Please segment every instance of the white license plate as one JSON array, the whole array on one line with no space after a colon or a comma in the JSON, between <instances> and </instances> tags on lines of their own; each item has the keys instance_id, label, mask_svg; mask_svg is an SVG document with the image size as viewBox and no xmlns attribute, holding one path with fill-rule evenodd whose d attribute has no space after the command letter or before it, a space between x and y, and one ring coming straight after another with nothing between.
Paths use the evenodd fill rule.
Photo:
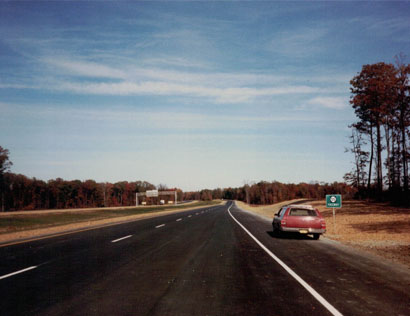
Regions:
<instances>
[{"instance_id":1,"label":"white license plate","mask_svg":"<svg viewBox=\"0 0 410 316\"><path fill-rule=\"evenodd\" d=\"M303 230L299 230L300 233L303 234L308 234L308 230L304 230L303 228Z\"/></svg>"}]
</instances>

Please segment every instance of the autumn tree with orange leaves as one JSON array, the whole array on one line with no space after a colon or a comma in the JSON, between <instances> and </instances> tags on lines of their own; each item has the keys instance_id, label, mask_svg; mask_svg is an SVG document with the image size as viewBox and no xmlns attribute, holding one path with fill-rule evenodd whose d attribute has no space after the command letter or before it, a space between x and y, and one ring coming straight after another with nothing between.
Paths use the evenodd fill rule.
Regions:
<instances>
[{"instance_id":1,"label":"autumn tree with orange leaves","mask_svg":"<svg viewBox=\"0 0 410 316\"><path fill-rule=\"evenodd\" d=\"M368 156L367 164L368 168L367 191L370 192L375 187L376 197L381 198L384 194L384 187L388 187L388 192L394 192L402 197L407 197L409 188L408 179L408 167L409 155L408 148L410 119L409 107L410 95L409 80L410 66L403 63L403 56L397 59L396 66L382 62L363 66L361 72L350 81L352 94L350 102L359 121L351 125L356 139L352 141L352 153L361 153L361 158ZM362 140L362 135L367 136L369 147L368 153L361 148L357 148L357 139ZM355 159L356 166L355 170L363 169L363 159ZM373 169L376 177L375 183L372 182ZM350 182L358 186L357 176L356 183ZM344 179L349 179L348 173ZM385 169L386 176L382 177Z\"/></svg>"}]
</instances>

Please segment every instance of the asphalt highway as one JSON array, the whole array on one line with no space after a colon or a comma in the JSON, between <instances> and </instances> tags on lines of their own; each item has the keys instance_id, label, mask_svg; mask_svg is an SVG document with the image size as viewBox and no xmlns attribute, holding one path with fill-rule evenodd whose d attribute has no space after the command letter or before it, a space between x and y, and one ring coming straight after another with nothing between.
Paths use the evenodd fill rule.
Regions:
<instances>
[{"instance_id":1,"label":"asphalt highway","mask_svg":"<svg viewBox=\"0 0 410 316\"><path fill-rule=\"evenodd\" d=\"M13 245L0 246L0 315L7 315L333 315L410 315L410 274L377 259L351 250L326 239L316 241L308 237L289 236L279 238L272 236L270 221L238 209L231 201L227 204L116 225Z\"/></svg>"}]
</instances>

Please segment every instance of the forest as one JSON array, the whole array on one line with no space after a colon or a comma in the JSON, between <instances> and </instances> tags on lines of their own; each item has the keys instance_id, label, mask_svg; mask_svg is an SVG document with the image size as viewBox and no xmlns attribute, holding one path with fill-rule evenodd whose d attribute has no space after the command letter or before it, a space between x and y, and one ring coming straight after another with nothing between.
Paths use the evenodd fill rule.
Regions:
<instances>
[{"instance_id":1,"label":"forest","mask_svg":"<svg viewBox=\"0 0 410 316\"><path fill-rule=\"evenodd\" d=\"M410 156L409 148L410 130L410 86L409 81L410 65L403 62L404 56L396 56L396 64L387 64L383 62L363 66L361 71L350 81L351 87L351 103L358 120L350 125L351 131L350 141L351 147L346 150L354 155L354 168L344 176L345 180L357 189L357 198L373 198L379 200L386 200L409 205L409 181L408 168Z\"/></svg>"}]
</instances>

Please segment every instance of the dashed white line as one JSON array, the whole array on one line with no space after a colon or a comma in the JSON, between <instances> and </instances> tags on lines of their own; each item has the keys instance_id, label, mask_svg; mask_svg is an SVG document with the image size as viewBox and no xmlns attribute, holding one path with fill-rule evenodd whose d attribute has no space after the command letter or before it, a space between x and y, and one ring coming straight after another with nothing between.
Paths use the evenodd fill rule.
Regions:
<instances>
[{"instance_id":1,"label":"dashed white line","mask_svg":"<svg viewBox=\"0 0 410 316\"><path fill-rule=\"evenodd\" d=\"M132 235L130 235L114 240L113 240L110 242L115 243L128 238L132 237Z\"/></svg>"},{"instance_id":2,"label":"dashed white line","mask_svg":"<svg viewBox=\"0 0 410 316\"><path fill-rule=\"evenodd\" d=\"M0 276L0 280L3 279L16 275L22 273L26 272L30 270L34 270L33 269L37 268L37 266L32 266L27 268L11 273L6 275Z\"/></svg>"},{"instance_id":3,"label":"dashed white line","mask_svg":"<svg viewBox=\"0 0 410 316\"><path fill-rule=\"evenodd\" d=\"M192 217L192 215L188 215L188 217Z\"/></svg>"},{"instance_id":4,"label":"dashed white line","mask_svg":"<svg viewBox=\"0 0 410 316\"><path fill-rule=\"evenodd\" d=\"M182 218L180 218L176 220L177 222L182 220Z\"/></svg>"},{"instance_id":5,"label":"dashed white line","mask_svg":"<svg viewBox=\"0 0 410 316\"><path fill-rule=\"evenodd\" d=\"M264 245L245 228L231 213L230 210L233 204L228 208L228 212L235 221L254 241L270 256L281 266L297 281L317 300L334 316L344 316L334 307L308 284L292 270L281 260L276 256Z\"/></svg>"},{"instance_id":6,"label":"dashed white line","mask_svg":"<svg viewBox=\"0 0 410 316\"><path fill-rule=\"evenodd\" d=\"M199 215L199 213L194 214L197 215Z\"/></svg>"},{"instance_id":7,"label":"dashed white line","mask_svg":"<svg viewBox=\"0 0 410 316\"><path fill-rule=\"evenodd\" d=\"M165 226L165 224L163 224L155 226L155 228L159 228Z\"/></svg>"}]
</instances>

